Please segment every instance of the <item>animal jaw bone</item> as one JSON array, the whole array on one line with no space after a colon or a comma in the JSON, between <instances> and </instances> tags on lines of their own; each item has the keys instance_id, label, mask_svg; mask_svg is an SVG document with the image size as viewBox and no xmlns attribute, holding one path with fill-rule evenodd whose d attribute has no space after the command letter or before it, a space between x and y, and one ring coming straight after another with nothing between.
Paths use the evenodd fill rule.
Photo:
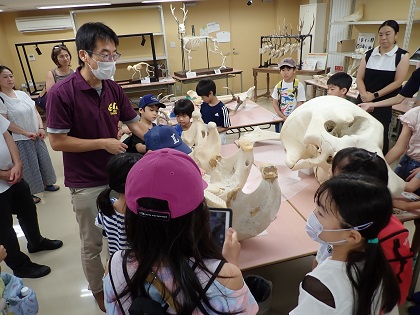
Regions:
<instances>
[{"instance_id":1,"label":"animal jaw bone","mask_svg":"<svg viewBox=\"0 0 420 315\"><path fill-rule=\"evenodd\" d=\"M349 147L359 147L378 154L382 157L383 127L376 119L359 107L344 99L333 96L321 96L308 101L296 109L288 118L283 125L280 137L286 152L286 165L293 170L313 167L318 181L322 182L328 179L328 172L331 166L332 159L339 150ZM404 181L397 176L388 165L389 182L388 187L394 196L400 194L404 189Z\"/></svg>"},{"instance_id":2,"label":"animal jaw bone","mask_svg":"<svg viewBox=\"0 0 420 315\"><path fill-rule=\"evenodd\" d=\"M209 184L205 192L205 197L208 205L216 207L230 207L233 212L233 226L238 233L238 239L241 240L255 236L265 230L274 218L280 208L281 194L277 178L277 168L273 165L266 165L261 168L262 179L255 191L249 194L242 191L250 173L254 161L253 148L256 139L262 139L271 138L268 131L257 131L254 138L250 135L243 139L239 139L239 148L233 155L226 157L220 156L221 144L220 136L214 123L209 123L207 136L206 126L202 120L200 111L194 111L191 127L181 135L184 142L192 148L191 156L199 166L206 171L204 178ZM272 132L276 137L279 135Z\"/></svg>"}]
</instances>

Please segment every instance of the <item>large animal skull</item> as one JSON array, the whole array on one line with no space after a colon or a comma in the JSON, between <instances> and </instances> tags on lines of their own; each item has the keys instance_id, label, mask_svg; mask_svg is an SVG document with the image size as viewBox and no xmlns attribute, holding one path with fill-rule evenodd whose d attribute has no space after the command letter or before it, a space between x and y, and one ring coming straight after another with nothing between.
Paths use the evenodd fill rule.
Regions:
<instances>
[{"instance_id":1,"label":"large animal skull","mask_svg":"<svg viewBox=\"0 0 420 315\"><path fill-rule=\"evenodd\" d=\"M280 137L286 152L286 165L293 170L314 167L315 175L320 183L327 179L332 160L336 152L346 147L359 147L378 154L383 157L382 149L383 125L362 109L345 99L334 96L322 96L313 99L298 107L287 119L282 128ZM388 186L394 196L404 191L404 183L388 166L389 182Z\"/></svg>"}]
</instances>

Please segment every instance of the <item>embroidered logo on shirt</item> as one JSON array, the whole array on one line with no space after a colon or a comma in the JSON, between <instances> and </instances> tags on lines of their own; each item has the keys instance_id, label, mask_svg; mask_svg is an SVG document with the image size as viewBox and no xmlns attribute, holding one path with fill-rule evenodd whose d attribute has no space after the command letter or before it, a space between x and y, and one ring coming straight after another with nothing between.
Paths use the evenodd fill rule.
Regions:
<instances>
[{"instance_id":1,"label":"embroidered logo on shirt","mask_svg":"<svg viewBox=\"0 0 420 315\"><path fill-rule=\"evenodd\" d=\"M219 114L217 113L214 114L216 115L214 116L219 117Z\"/></svg>"},{"instance_id":2,"label":"embroidered logo on shirt","mask_svg":"<svg viewBox=\"0 0 420 315\"><path fill-rule=\"evenodd\" d=\"M110 104L109 103L108 110L111 116L112 115L117 115L118 113L118 107L116 103L114 102Z\"/></svg>"}]
</instances>

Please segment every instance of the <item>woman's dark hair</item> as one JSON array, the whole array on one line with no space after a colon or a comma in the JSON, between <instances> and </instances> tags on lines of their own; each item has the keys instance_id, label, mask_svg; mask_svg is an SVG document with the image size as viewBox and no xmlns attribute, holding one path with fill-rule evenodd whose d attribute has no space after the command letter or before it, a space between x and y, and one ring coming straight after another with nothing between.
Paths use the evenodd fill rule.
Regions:
<instances>
[{"instance_id":1,"label":"woman's dark hair","mask_svg":"<svg viewBox=\"0 0 420 315\"><path fill-rule=\"evenodd\" d=\"M112 156L108 162L107 167L107 171L108 177L109 187L104 190L98 195L96 203L98 210L106 216L112 216L115 212L112 204L110 198L110 194L112 190L118 193L125 193L125 185L128 174L131 169L134 165L142 156L141 154L137 153L125 153Z\"/></svg>"},{"instance_id":2,"label":"woman's dark hair","mask_svg":"<svg viewBox=\"0 0 420 315\"><path fill-rule=\"evenodd\" d=\"M1 73L5 70L7 70L11 72L13 75L13 71L8 67L3 65L0 65L0 73Z\"/></svg>"},{"instance_id":3,"label":"woman's dark hair","mask_svg":"<svg viewBox=\"0 0 420 315\"><path fill-rule=\"evenodd\" d=\"M379 180L386 185L388 184L388 170L387 165L383 158L376 154L361 148L351 147L340 150L337 152L332 161L332 171L333 175L337 174L346 173L358 173L368 175L374 177Z\"/></svg>"},{"instance_id":4,"label":"woman's dark hair","mask_svg":"<svg viewBox=\"0 0 420 315\"><path fill-rule=\"evenodd\" d=\"M84 24L78 29L75 40L76 44L76 48L78 52L82 50L88 51L89 56L93 56L92 55L91 51L94 51L97 41L103 41L107 42L109 41L114 42L117 47L119 45L119 41L118 37L114 31L109 27L102 23L98 22L89 22ZM84 65L84 62L78 57L80 67Z\"/></svg>"},{"instance_id":5,"label":"woman's dark hair","mask_svg":"<svg viewBox=\"0 0 420 315\"><path fill-rule=\"evenodd\" d=\"M186 99L181 99L175 102L174 107L174 114L176 115L180 115L184 114L190 117L191 119L194 109L194 105L191 100L184 98Z\"/></svg>"},{"instance_id":6,"label":"woman's dark hair","mask_svg":"<svg viewBox=\"0 0 420 315\"><path fill-rule=\"evenodd\" d=\"M382 27L387 26L391 27L395 32L397 34L399 31L399 24L394 20L387 20L385 21L379 26L378 31L379 32Z\"/></svg>"},{"instance_id":7,"label":"woman's dark hair","mask_svg":"<svg viewBox=\"0 0 420 315\"><path fill-rule=\"evenodd\" d=\"M71 61L72 57L72 56L68 48L63 44L59 45L57 45L52 48L51 57L52 61L56 64L59 69L61 66L58 60L58 56L61 52L63 50L67 52L70 58Z\"/></svg>"},{"instance_id":8,"label":"woman's dark hair","mask_svg":"<svg viewBox=\"0 0 420 315\"><path fill-rule=\"evenodd\" d=\"M360 174L340 174L323 183L317 191L314 198L317 205L321 206L321 199L325 200L324 210L342 218L341 228L350 228L373 222L370 226L365 229L358 231L363 238L363 249L350 251L347 258L346 267L347 274L353 286L353 294L355 303L353 313L357 315L367 315L372 314L372 306L375 302L375 293L380 292L381 296L377 303L381 302L380 308L384 313L388 313L397 305L400 298L399 286L392 270L382 250L381 244L367 241L377 238L378 234L388 223L392 214L392 197L386 185L372 177Z\"/></svg>"},{"instance_id":9,"label":"woman's dark hair","mask_svg":"<svg viewBox=\"0 0 420 315\"><path fill-rule=\"evenodd\" d=\"M138 296L147 296L144 284L149 273L153 268L162 264L170 268L173 279L174 288L183 296L183 300L176 302L176 314L192 314L197 307L202 313L208 314L203 305L213 313L218 314L233 314L220 312L213 308L194 270L190 265L194 262L199 265L197 267L211 274L203 260L210 259L224 260L219 247L211 236L210 227L210 215L205 199L194 211L182 216L168 221L148 219L139 216L127 209L125 223L127 240L131 248L123 253L123 267L132 262L138 263L138 268L132 278L127 282L127 286L119 297L123 297L128 293L134 298ZM150 198L142 198L137 201L139 206L149 209L158 210L162 212L169 212L169 207L167 201Z\"/></svg>"}]
</instances>

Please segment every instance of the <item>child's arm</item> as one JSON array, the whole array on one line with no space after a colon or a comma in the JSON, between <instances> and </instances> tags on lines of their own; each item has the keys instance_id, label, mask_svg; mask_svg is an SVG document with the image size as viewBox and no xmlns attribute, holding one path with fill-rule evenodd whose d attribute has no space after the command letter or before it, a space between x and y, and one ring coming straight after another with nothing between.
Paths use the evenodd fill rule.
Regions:
<instances>
[{"instance_id":1,"label":"child's arm","mask_svg":"<svg viewBox=\"0 0 420 315\"><path fill-rule=\"evenodd\" d=\"M284 120L286 120L287 117L282 113L278 105L278 100L277 100L273 98L273 102L272 104L275 111L278 116Z\"/></svg>"},{"instance_id":2,"label":"child's arm","mask_svg":"<svg viewBox=\"0 0 420 315\"><path fill-rule=\"evenodd\" d=\"M393 199L393 206L396 208L406 211L411 211L420 209L420 201L406 201L398 199Z\"/></svg>"},{"instance_id":3,"label":"child's arm","mask_svg":"<svg viewBox=\"0 0 420 315\"><path fill-rule=\"evenodd\" d=\"M297 106L295 107L297 107L301 106L304 102L303 101L299 101L298 103L297 101Z\"/></svg>"},{"instance_id":4,"label":"child's arm","mask_svg":"<svg viewBox=\"0 0 420 315\"><path fill-rule=\"evenodd\" d=\"M394 147L386 154L385 159L388 164L390 164L397 160L406 150L412 135L411 129L408 127L407 123L402 122L403 126L402 130Z\"/></svg>"},{"instance_id":5,"label":"child's arm","mask_svg":"<svg viewBox=\"0 0 420 315\"><path fill-rule=\"evenodd\" d=\"M146 153L146 145L141 143L137 143L136 145L135 143L135 147L137 151L137 152L142 153Z\"/></svg>"},{"instance_id":6,"label":"child's arm","mask_svg":"<svg viewBox=\"0 0 420 315\"><path fill-rule=\"evenodd\" d=\"M0 245L0 262L2 262L7 256L7 252L3 245Z\"/></svg>"}]
</instances>

